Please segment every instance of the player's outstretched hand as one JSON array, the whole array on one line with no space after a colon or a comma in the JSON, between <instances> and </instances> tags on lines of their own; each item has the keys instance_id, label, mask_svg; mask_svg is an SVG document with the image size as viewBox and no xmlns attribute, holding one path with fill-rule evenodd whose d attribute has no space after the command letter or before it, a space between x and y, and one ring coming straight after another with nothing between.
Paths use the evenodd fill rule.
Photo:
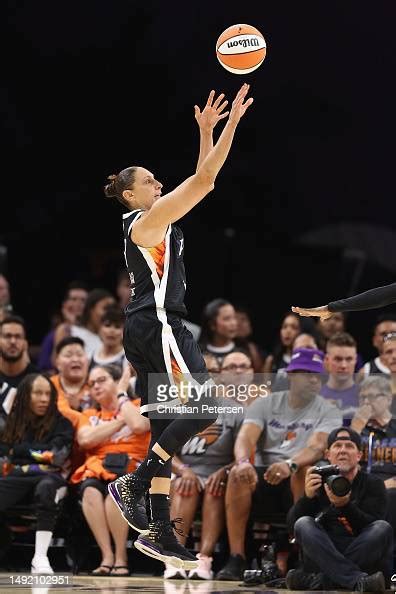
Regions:
<instances>
[{"instance_id":1,"label":"player's outstretched hand","mask_svg":"<svg viewBox=\"0 0 396 594\"><path fill-rule=\"evenodd\" d=\"M229 101L224 100L225 95L222 92L215 100L215 92L213 89L209 95L207 102L201 113L198 105L194 105L195 117L201 130L204 131L211 132L219 121L229 115L229 111L223 112Z\"/></svg>"},{"instance_id":2,"label":"player's outstretched hand","mask_svg":"<svg viewBox=\"0 0 396 594\"><path fill-rule=\"evenodd\" d=\"M235 97L231 108L229 117L229 121L235 124L238 124L241 118L245 113L248 108L253 102L253 98L245 99L249 91L250 85L246 83L242 85L242 86Z\"/></svg>"},{"instance_id":3,"label":"player's outstretched hand","mask_svg":"<svg viewBox=\"0 0 396 594\"><path fill-rule=\"evenodd\" d=\"M332 312L329 311L327 305L313 308L303 308L294 306L291 308L293 312L298 314L304 317L318 317L324 320L328 319L332 316Z\"/></svg>"}]
</instances>

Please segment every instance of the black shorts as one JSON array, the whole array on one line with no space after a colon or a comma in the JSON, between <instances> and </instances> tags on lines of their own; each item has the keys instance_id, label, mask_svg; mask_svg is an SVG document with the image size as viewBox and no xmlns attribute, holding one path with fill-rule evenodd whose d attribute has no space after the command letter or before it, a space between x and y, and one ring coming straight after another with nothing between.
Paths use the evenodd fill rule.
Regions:
<instances>
[{"instance_id":1,"label":"black shorts","mask_svg":"<svg viewBox=\"0 0 396 594\"><path fill-rule=\"evenodd\" d=\"M293 503L293 498L290 486L290 478L286 479L277 485L272 485L267 482L263 476L268 467L255 467L258 477L258 482L253 496L252 505L252 512L259 517L268 514L284 514L286 515Z\"/></svg>"},{"instance_id":2,"label":"black shorts","mask_svg":"<svg viewBox=\"0 0 396 594\"><path fill-rule=\"evenodd\" d=\"M91 477L93 478L88 478L84 480L78 484L78 496L82 499L84 491L87 487L91 487L95 488L102 494L105 499L108 494L107 484L112 481L105 481L97 478Z\"/></svg>"},{"instance_id":3,"label":"black shorts","mask_svg":"<svg viewBox=\"0 0 396 594\"><path fill-rule=\"evenodd\" d=\"M211 381L199 346L178 315L161 309L143 309L134 313L127 318L124 329L124 349L127 358L137 372L137 380L139 387L138 395L141 399L141 413L147 416L148 412L157 410L158 402L156 386L160 383L177 384L181 377L187 378L190 376L201 385Z\"/></svg>"}]
</instances>

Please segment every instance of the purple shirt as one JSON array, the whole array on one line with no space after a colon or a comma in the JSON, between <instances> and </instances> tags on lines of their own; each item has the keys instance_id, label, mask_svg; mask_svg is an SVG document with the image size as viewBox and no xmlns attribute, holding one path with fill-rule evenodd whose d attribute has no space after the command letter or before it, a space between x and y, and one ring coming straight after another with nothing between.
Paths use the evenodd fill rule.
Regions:
<instances>
[{"instance_id":1,"label":"purple shirt","mask_svg":"<svg viewBox=\"0 0 396 594\"><path fill-rule=\"evenodd\" d=\"M326 384L323 385L319 393L326 399L332 400L342 412L344 421L343 425L349 425L354 413L358 406L358 401L359 387L355 382L351 387L344 390L338 390L331 388Z\"/></svg>"}]
</instances>

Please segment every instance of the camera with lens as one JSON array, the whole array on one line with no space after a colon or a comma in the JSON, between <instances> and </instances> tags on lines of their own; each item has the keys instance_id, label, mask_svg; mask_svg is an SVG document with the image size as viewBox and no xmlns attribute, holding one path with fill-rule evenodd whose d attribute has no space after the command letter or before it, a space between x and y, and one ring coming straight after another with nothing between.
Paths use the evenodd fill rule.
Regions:
<instances>
[{"instance_id":1,"label":"camera with lens","mask_svg":"<svg viewBox=\"0 0 396 594\"><path fill-rule=\"evenodd\" d=\"M319 474L322 478L322 484L327 484L333 494L339 497L342 497L348 494L351 490L351 484L349 480L340 474L340 468L336 465L320 465L316 466L312 469L312 473Z\"/></svg>"},{"instance_id":2,"label":"camera with lens","mask_svg":"<svg viewBox=\"0 0 396 594\"><path fill-rule=\"evenodd\" d=\"M280 573L278 567L275 562L275 550L273 545L265 545L259 550L262 554L260 565L261 566L260 570L256 561L256 568L244 571L243 582L246 585L254 586L255 585L266 584L280 578Z\"/></svg>"}]
</instances>

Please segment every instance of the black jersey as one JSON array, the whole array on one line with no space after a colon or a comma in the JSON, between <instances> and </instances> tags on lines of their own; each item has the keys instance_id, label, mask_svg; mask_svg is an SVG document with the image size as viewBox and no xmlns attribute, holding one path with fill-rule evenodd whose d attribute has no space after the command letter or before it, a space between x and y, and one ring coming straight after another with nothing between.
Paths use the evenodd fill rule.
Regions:
<instances>
[{"instance_id":1,"label":"black jersey","mask_svg":"<svg viewBox=\"0 0 396 594\"><path fill-rule=\"evenodd\" d=\"M136 210L123 215L124 247L124 252L127 269L131 280L131 299L125 310L127 316L139 310L147 308L159 308L185 316L187 312L184 303L186 284L185 270L183 261L184 241L183 233L177 226L169 225L164 240L158 245L154 247L144 248L133 243L130 238L132 226L142 214L143 210Z\"/></svg>"}]
</instances>

